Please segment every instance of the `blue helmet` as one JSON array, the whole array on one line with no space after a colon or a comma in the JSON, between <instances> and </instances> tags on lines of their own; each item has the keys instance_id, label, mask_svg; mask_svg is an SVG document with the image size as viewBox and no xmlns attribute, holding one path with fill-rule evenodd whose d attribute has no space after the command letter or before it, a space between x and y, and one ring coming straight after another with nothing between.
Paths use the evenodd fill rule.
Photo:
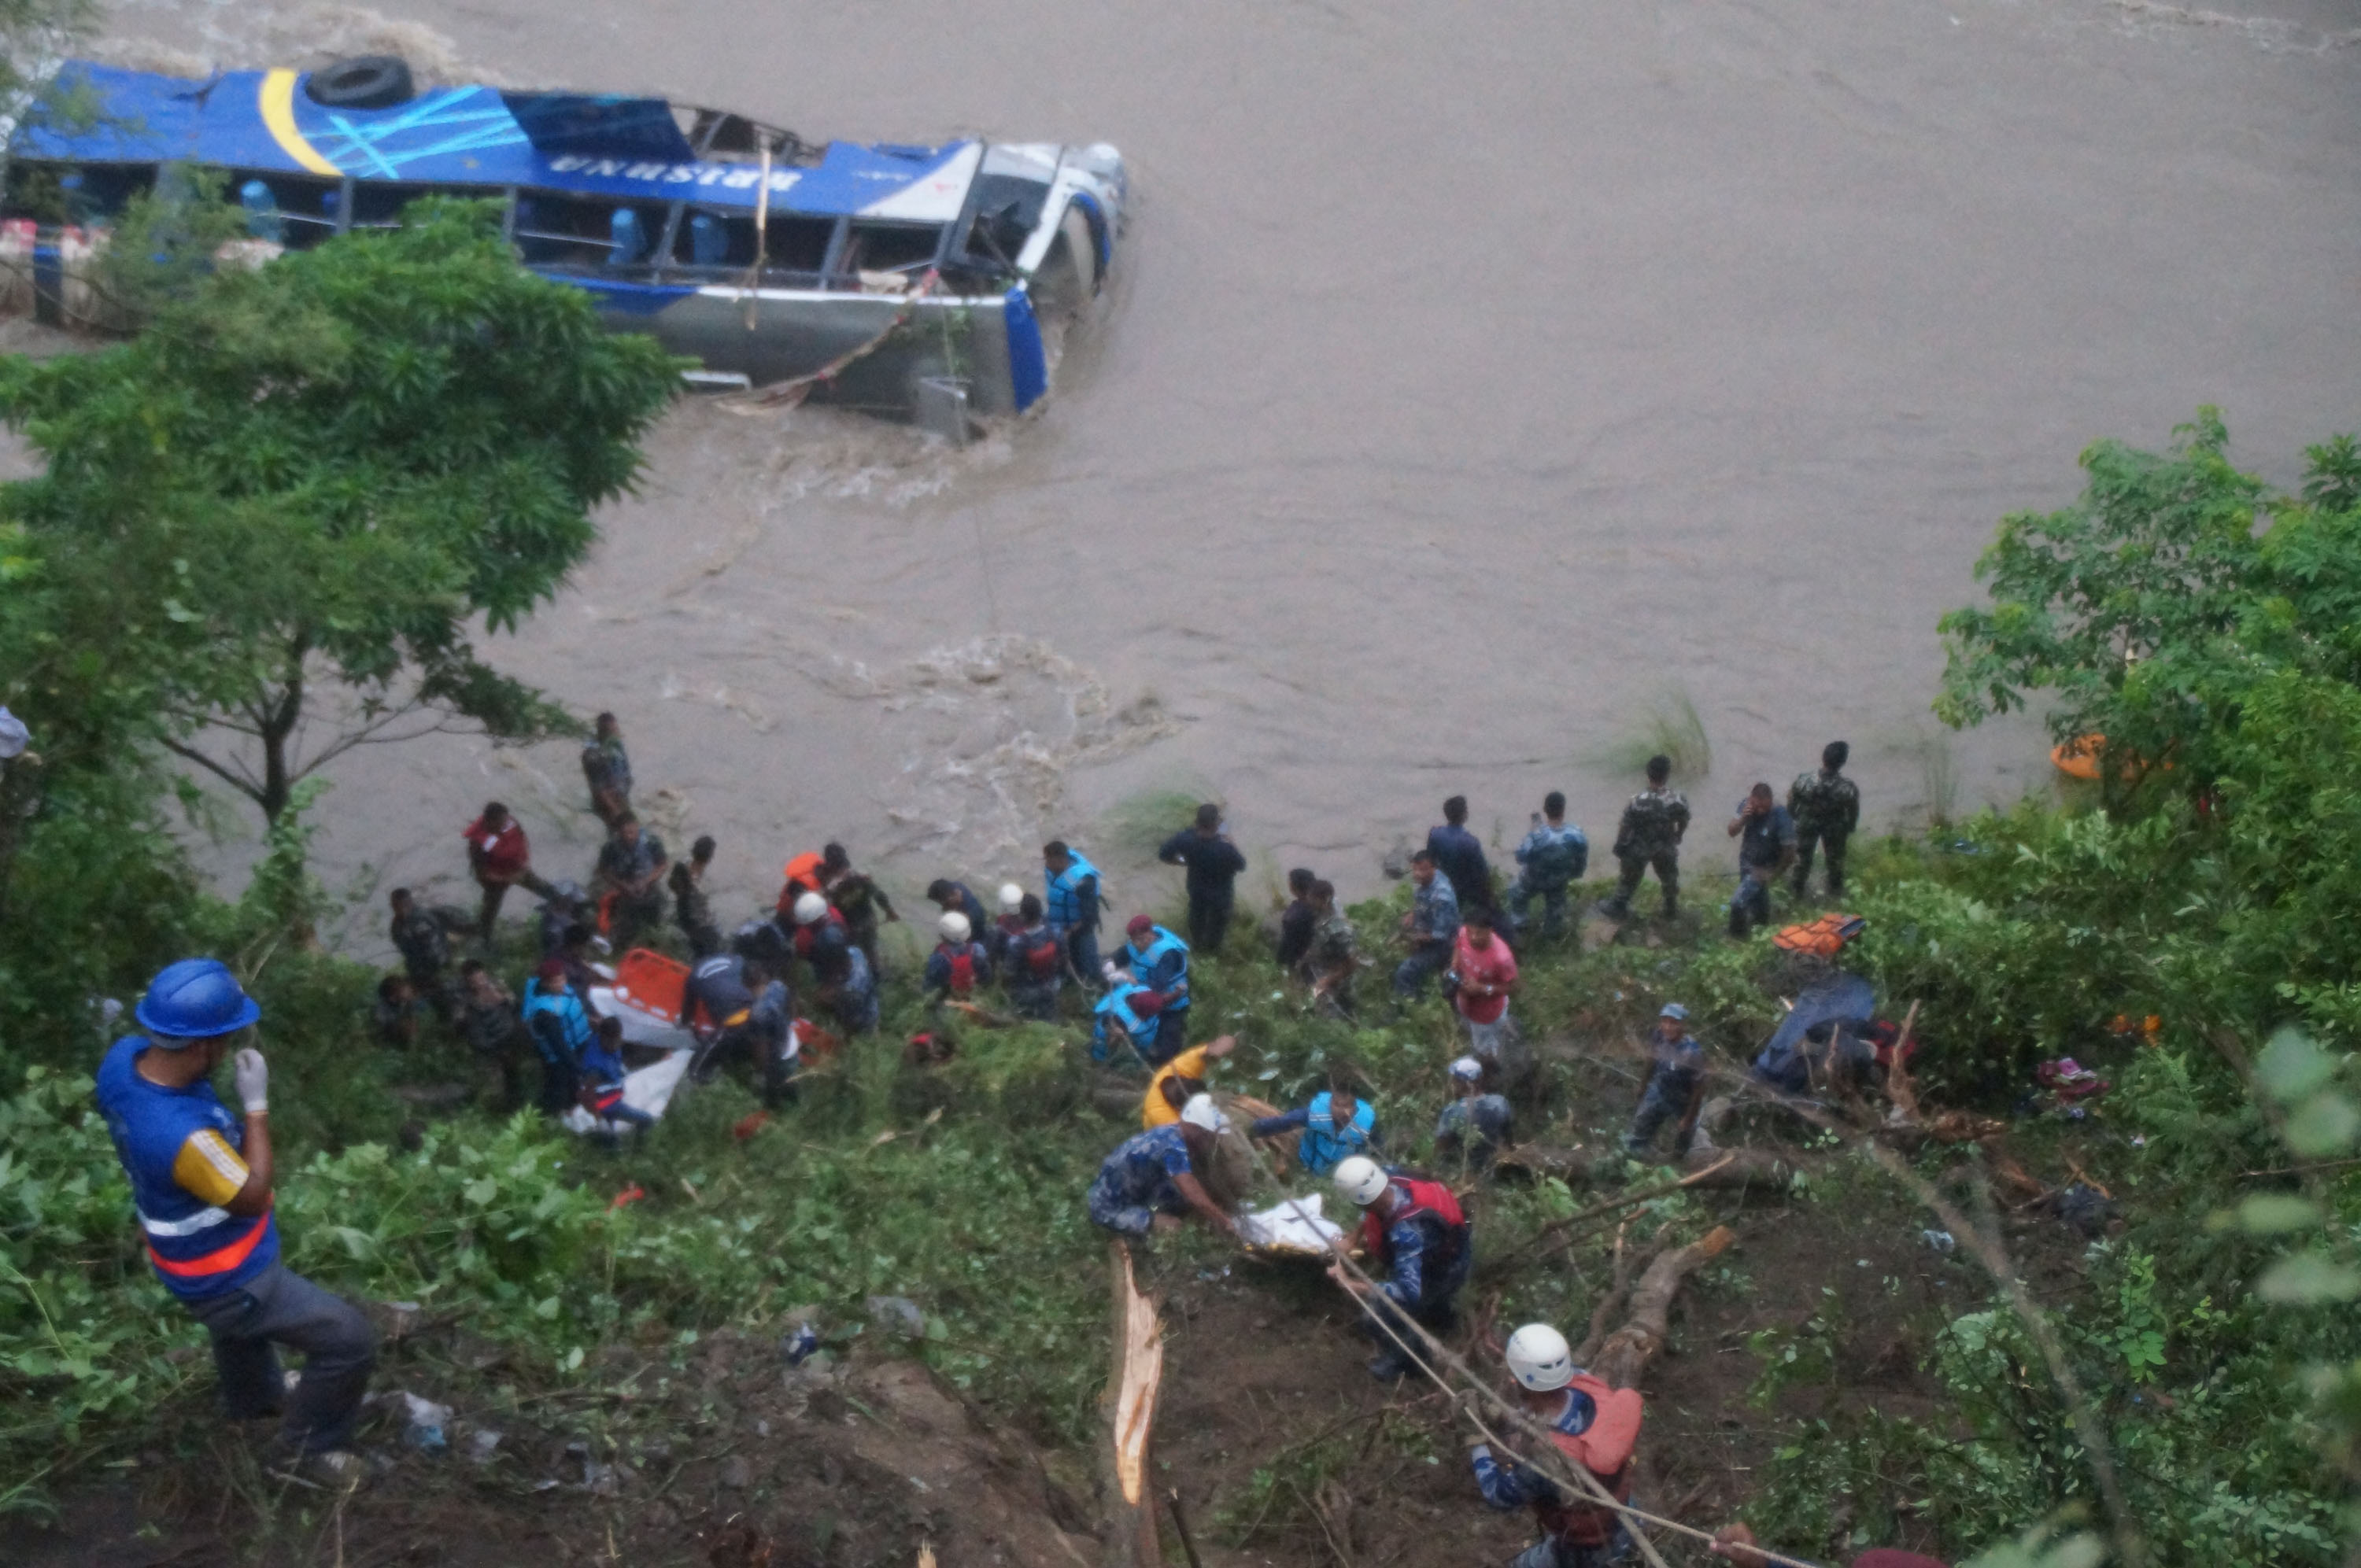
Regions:
<instances>
[{"instance_id":1,"label":"blue helmet","mask_svg":"<svg viewBox=\"0 0 2361 1568\"><path fill-rule=\"evenodd\" d=\"M138 1023L152 1034L173 1039L200 1039L230 1034L256 1023L261 1014L258 1005L247 996L226 966L212 959L186 959L166 966L154 979L134 1013Z\"/></svg>"}]
</instances>

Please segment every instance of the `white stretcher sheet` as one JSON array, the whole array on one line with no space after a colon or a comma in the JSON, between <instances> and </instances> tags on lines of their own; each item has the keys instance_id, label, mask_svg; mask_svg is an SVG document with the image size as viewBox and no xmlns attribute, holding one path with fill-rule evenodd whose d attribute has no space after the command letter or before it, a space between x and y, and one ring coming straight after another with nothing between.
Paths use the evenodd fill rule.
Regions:
<instances>
[{"instance_id":1,"label":"white stretcher sheet","mask_svg":"<svg viewBox=\"0 0 2361 1568\"><path fill-rule=\"evenodd\" d=\"M674 1020L619 1000L611 986L591 986L588 992L591 1008L601 1014L620 1018L626 1043L675 1051L694 1051L697 1043L692 1032Z\"/></svg>"},{"instance_id":2,"label":"white stretcher sheet","mask_svg":"<svg viewBox=\"0 0 2361 1568\"><path fill-rule=\"evenodd\" d=\"M623 1081L623 1102L660 1120L693 1058L690 1052L675 1050L652 1064L627 1073ZM559 1120L571 1130L585 1135L608 1129L608 1125L577 1105L568 1109Z\"/></svg>"},{"instance_id":3,"label":"white stretcher sheet","mask_svg":"<svg viewBox=\"0 0 2361 1568\"><path fill-rule=\"evenodd\" d=\"M1323 1194L1316 1193L1244 1216L1239 1222L1241 1238L1247 1245L1325 1254L1345 1234L1335 1224L1321 1216Z\"/></svg>"}]
</instances>

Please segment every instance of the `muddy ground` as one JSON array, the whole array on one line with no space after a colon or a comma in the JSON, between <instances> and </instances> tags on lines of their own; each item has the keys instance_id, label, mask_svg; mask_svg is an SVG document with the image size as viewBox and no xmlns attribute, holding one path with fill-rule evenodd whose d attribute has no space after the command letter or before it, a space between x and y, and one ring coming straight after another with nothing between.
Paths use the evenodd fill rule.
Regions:
<instances>
[{"instance_id":1,"label":"muddy ground","mask_svg":"<svg viewBox=\"0 0 2361 1568\"><path fill-rule=\"evenodd\" d=\"M789 1368L773 1339L723 1333L689 1345L612 1347L599 1389L538 1398L500 1389L497 1352L446 1322L390 1344L378 1387L410 1389L456 1407L445 1453L406 1447L390 1414L366 1441L373 1475L344 1501L260 1467L262 1433L221 1432L208 1419L209 1377L200 1375L160 1430L158 1449L68 1497L56 1527L16 1535L12 1562L151 1568L244 1564L684 1563L729 1568L852 1568L914 1563L928 1543L943 1568L1097 1563L1095 1477L1090 1459L997 1423L914 1362L862 1354L847 1365ZM1475 1490L1447 1400L1431 1387L1377 1385L1345 1302L1310 1266L1233 1260L1192 1241L1142 1260L1141 1284L1163 1300L1169 1354L1154 1455L1159 1496L1177 1489L1205 1568L1315 1564L1411 1568L1504 1561L1531 1538L1529 1519L1487 1511ZM1795 1422L1840 1401L1939 1421L1934 1391L1920 1371L1934 1329L1987 1291L1976 1266L1929 1246L1909 1205L1808 1153L1813 1200L1781 1192L1715 1193L1683 1233L1727 1222L1741 1241L1682 1291L1665 1353L1651 1365L1638 1501L1704 1527L1738 1516L1773 1449ZM1838 1380L1754 1402L1763 1363L1748 1340L1828 1310L1839 1327ZM2049 1300L2072 1295L2079 1241L2037 1225L2015 1238L2022 1262ZM1492 1326L1481 1274L1463 1321L1462 1341ZM478 1424L502 1432L487 1463L473 1462ZM1603 1286L1593 1257L1581 1296Z\"/></svg>"}]
</instances>

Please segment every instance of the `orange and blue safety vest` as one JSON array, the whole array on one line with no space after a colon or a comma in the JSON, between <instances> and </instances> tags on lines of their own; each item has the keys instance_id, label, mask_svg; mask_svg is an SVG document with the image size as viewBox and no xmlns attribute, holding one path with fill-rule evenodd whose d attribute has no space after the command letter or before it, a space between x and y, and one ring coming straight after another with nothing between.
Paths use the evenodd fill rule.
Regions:
<instances>
[{"instance_id":1,"label":"orange and blue safety vest","mask_svg":"<svg viewBox=\"0 0 2361 1568\"><path fill-rule=\"evenodd\" d=\"M229 1112L206 1080L179 1090L150 1082L137 1072L137 1058L152 1042L136 1034L117 1041L102 1062L96 1079L96 1097L129 1184L151 1264L167 1288L182 1299L200 1299L243 1288L278 1261L280 1247L272 1212L239 1217L188 1190L175 1177L175 1165L192 1136L211 1132L242 1155L243 1122Z\"/></svg>"}]
</instances>

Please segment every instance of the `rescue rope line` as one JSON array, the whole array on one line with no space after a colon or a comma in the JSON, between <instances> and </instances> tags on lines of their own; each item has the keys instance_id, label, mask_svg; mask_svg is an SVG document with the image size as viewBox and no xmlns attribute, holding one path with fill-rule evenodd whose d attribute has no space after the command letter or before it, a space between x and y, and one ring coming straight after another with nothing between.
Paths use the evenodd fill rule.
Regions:
<instances>
[{"instance_id":1,"label":"rescue rope line","mask_svg":"<svg viewBox=\"0 0 2361 1568\"><path fill-rule=\"evenodd\" d=\"M915 290L905 295L904 303L892 319L874 336L818 368L800 377L776 383L741 396L738 400L742 407L769 407L798 403L814 385L835 378L851 366L878 350L897 332L906 325L918 303L934 295L940 283L939 269L930 269Z\"/></svg>"},{"instance_id":2,"label":"rescue rope line","mask_svg":"<svg viewBox=\"0 0 2361 1568\"><path fill-rule=\"evenodd\" d=\"M1465 1361L1405 1313L1402 1320L1437 1361L1444 1363L1482 1400L1491 1405L1527 1438L1538 1440L1542 1450L1594 1504L1620 1515L1625 1521L1650 1524L1710 1544L1715 1538L1708 1532L1616 1500L1590 1473L1565 1459L1536 1420L1495 1391ZM1517 1453L1467 1405L1465 1392L1455 1389L1396 1329L1364 1293L1346 1290L1358 1307L1462 1412L1487 1440L1510 1460L1531 1470L1543 1469ZM1758 1545L1751 1549L1782 1568L1820 1568L1817 1564ZM1374 1294L1377 1282L1345 1253L1336 1250L1334 1260ZM1634 1542L1653 1568L1668 1568L1643 1531L1630 1531ZM1298 1219L1318 1233L1315 1218L1282 1189L1281 1198ZM1277 1177L1259 1157L1256 1168L1276 1184Z\"/></svg>"}]
</instances>

